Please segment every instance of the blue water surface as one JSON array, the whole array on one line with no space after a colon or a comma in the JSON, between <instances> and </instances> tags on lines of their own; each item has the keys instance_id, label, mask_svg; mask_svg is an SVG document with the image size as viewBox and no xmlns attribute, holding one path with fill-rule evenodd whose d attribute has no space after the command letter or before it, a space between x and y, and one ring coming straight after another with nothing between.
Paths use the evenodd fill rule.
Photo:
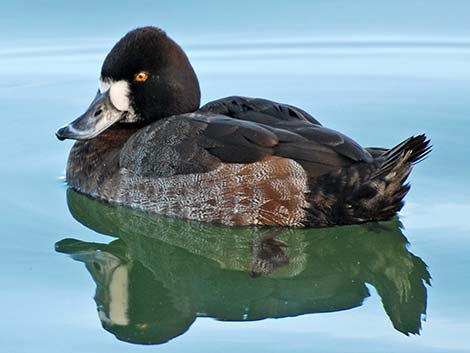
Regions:
<instances>
[{"instance_id":1,"label":"blue water surface","mask_svg":"<svg viewBox=\"0 0 470 353\"><path fill-rule=\"evenodd\" d=\"M0 351L16 353L37 352L262 352L470 352L470 274L470 196L468 163L470 124L470 4L466 1L406 1L382 2L362 0L358 1L239 1L235 2L143 1L138 3L102 2L11 2L2 5L0 28L0 105L2 112L2 136L0 140L0 212L2 224L0 255L2 287L0 298L3 307L0 323ZM103 329L93 297L98 280L80 263L54 249L56 242L68 237L104 246L114 240L81 224L79 217L68 210L64 180L65 164L72 142L59 143L53 134L57 128L82 113L95 94L101 62L114 43L131 28L143 25L162 26L186 51L200 79L203 103L229 94L262 97L299 106L333 129L339 130L366 146L391 146L414 134L427 132L435 148L430 157L414 169L411 177L412 187L400 216L411 253L427 263L433 284L427 287L427 314L423 318L421 334L407 336L395 329L374 284L364 281L371 297L364 296L364 302L353 309L301 315L294 317L250 321L243 317L236 323L203 311L185 333L161 345L142 346L117 340L114 334ZM228 271L247 271L227 260L234 253L224 241L219 249L228 249L225 258L199 250L198 243L174 243L172 236L157 240L200 260L219 264L217 275L228 279ZM302 233L303 240L293 245L286 234L289 249L302 249L306 263L316 256L314 239L323 239L325 233ZM224 298L211 293L204 305L224 308ZM290 266L280 277L295 278L305 268ZM246 238L232 230L240 237L244 256L249 253ZM172 279L178 283L178 269L172 269ZM380 255L380 245L375 245L374 254ZM133 250L133 260L141 253ZM405 283L401 293L408 293Z\"/></svg>"}]
</instances>

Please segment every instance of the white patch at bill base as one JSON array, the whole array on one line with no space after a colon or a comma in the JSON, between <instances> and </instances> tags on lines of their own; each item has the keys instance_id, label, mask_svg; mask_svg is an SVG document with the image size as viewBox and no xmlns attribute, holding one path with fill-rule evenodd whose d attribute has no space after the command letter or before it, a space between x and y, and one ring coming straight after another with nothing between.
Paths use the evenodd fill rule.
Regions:
<instances>
[{"instance_id":1,"label":"white patch at bill base","mask_svg":"<svg viewBox=\"0 0 470 353\"><path fill-rule=\"evenodd\" d=\"M112 82L109 91L111 101L115 108L121 111L130 111L130 103L129 96L130 90L128 81L121 80L120 81Z\"/></svg>"},{"instance_id":2,"label":"white patch at bill base","mask_svg":"<svg viewBox=\"0 0 470 353\"><path fill-rule=\"evenodd\" d=\"M99 90L101 94L103 94L109 91L109 94L111 102L116 109L122 112L127 112L124 118L120 122L127 123L131 123L135 122L139 120L135 113L131 104L130 95L130 87L128 82L124 80L115 81L108 79L99 79Z\"/></svg>"}]
</instances>

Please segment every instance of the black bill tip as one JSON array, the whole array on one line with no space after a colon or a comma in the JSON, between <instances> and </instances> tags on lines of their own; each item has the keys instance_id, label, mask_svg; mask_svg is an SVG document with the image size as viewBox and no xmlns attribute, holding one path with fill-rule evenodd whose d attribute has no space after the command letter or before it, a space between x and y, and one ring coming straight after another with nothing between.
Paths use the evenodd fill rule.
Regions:
<instances>
[{"instance_id":1,"label":"black bill tip","mask_svg":"<svg viewBox=\"0 0 470 353\"><path fill-rule=\"evenodd\" d=\"M65 127L59 128L55 133L56 137L61 141L62 141L68 138L67 137L68 128L66 125Z\"/></svg>"}]
</instances>

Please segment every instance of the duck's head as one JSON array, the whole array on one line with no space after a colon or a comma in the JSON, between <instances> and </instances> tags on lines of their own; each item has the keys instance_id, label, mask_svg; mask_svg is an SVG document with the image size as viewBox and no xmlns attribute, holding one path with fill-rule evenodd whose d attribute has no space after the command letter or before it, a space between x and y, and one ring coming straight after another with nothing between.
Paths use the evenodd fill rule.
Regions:
<instances>
[{"instance_id":1,"label":"duck's head","mask_svg":"<svg viewBox=\"0 0 470 353\"><path fill-rule=\"evenodd\" d=\"M86 112L71 123L59 129L55 135L60 139L71 139L84 140L93 138L113 125L120 123L132 123L147 124L162 118L185 113L192 112L198 108L200 103L200 90L197 77L187 57L182 49L160 29L153 27L144 27L131 31L118 41L107 56L102 66L98 92Z\"/></svg>"}]
</instances>

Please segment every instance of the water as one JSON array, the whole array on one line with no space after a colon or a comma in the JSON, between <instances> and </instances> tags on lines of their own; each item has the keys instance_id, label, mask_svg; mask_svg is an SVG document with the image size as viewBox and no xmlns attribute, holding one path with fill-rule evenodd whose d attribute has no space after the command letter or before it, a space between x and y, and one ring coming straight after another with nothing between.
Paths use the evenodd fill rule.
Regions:
<instances>
[{"instance_id":1,"label":"water","mask_svg":"<svg viewBox=\"0 0 470 353\"><path fill-rule=\"evenodd\" d=\"M275 8L261 2L256 10L265 12L263 17L243 10L243 3L227 15L226 9L208 2L197 8L188 4L160 5L147 3L149 11L137 10L142 18L122 14L137 11L127 4L121 13L116 7L103 17L104 4L92 13L56 2L24 12L11 3L2 15L0 62L0 104L2 108L1 171L0 177L2 234L0 265L2 269L0 339L2 352L212 351L379 352L470 352L469 325L470 264L468 163L470 123L470 36L464 1L448 6L399 3L398 8L363 1L356 7L342 3L344 12L337 12L327 3L298 2L295 12L285 4ZM199 76L204 102L232 94L263 97L296 105L312 113L325 125L342 131L366 146L391 146L413 133L427 132L435 148L430 158L416 167L411 176L412 188L400 217L404 230L396 220L384 224L316 230L284 231L273 234L266 230L227 229L146 216L121 208L110 208L67 191L63 181L65 163L71 142L58 143L52 132L81 113L95 93L101 60L115 41L130 27L146 23L160 24L184 46ZM143 346L117 340L115 335L125 340L167 342L160 345ZM131 283L126 297L111 294L124 283ZM100 30L88 27L84 20L103 20ZM188 20L192 15L214 19L196 24ZM432 287L425 284L427 274L423 261L430 269ZM422 324L421 335L403 335ZM106 317L121 325L112 329ZM314 13L322 14L316 22L310 19ZM120 241L100 233L121 236ZM234 22L230 29L225 25L228 18ZM282 17L284 26L275 20Z\"/></svg>"}]
</instances>

